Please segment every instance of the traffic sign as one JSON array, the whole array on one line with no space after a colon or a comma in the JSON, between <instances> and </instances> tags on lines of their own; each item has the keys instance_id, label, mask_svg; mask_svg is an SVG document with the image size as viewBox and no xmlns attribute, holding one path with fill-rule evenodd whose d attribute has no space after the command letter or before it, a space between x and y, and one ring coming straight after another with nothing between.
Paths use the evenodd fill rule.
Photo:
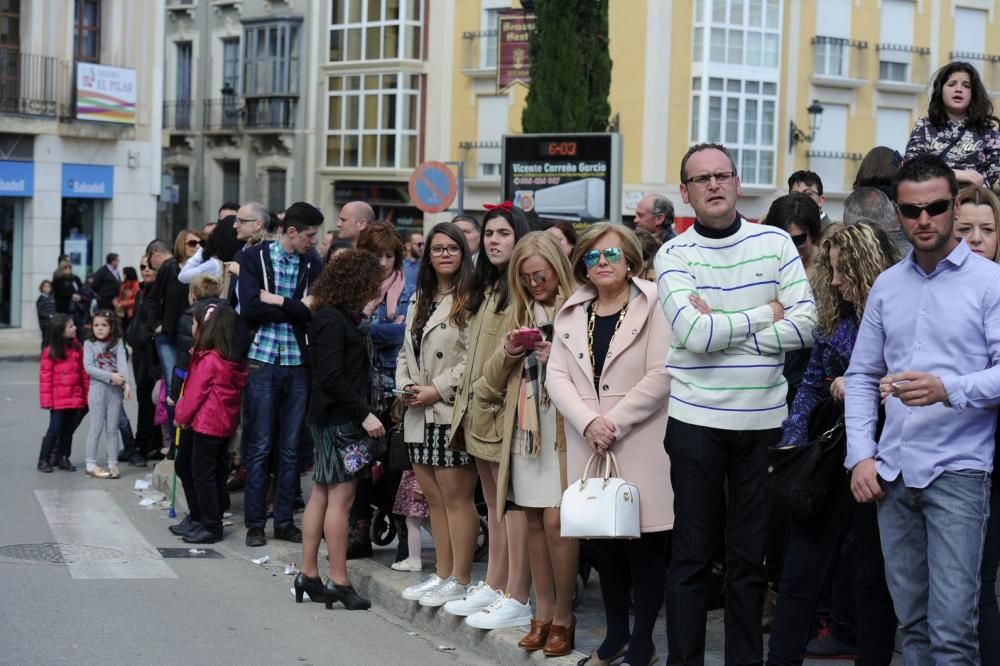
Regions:
<instances>
[{"instance_id":1,"label":"traffic sign","mask_svg":"<svg viewBox=\"0 0 1000 666\"><path fill-rule=\"evenodd\" d=\"M408 191L411 199L419 210L428 213L437 213L448 209L454 200L458 189L455 177L450 167L443 163L434 161L420 163L409 179Z\"/></svg>"}]
</instances>

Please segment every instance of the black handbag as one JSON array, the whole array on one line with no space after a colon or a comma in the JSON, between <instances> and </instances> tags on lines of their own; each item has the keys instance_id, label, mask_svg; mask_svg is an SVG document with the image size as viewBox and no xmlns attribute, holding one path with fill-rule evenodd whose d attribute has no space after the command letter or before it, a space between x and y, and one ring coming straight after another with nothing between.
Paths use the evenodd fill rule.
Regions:
<instances>
[{"instance_id":1,"label":"black handbag","mask_svg":"<svg viewBox=\"0 0 1000 666\"><path fill-rule=\"evenodd\" d=\"M781 448L770 448L768 454L768 485L772 500L787 511L792 518L803 522L823 510L829 497L834 494L836 483L845 481L846 475L843 465L846 455L846 432L843 403L829 397L818 402L810 412L807 432L809 439L808 443L799 447Z\"/></svg>"},{"instance_id":2,"label":"black handbag","mask_svg":"<svg viewBox=\"0 0 1000 666\"><path fill-rule=\"evenodd\" d=\"M412 469L408 445L405 443L403 433L404 428L402 423L392 424L392 428L387 432L388 450L388 457L387 464L389 472L400 472Z\"/></svg>"}]
</instances>

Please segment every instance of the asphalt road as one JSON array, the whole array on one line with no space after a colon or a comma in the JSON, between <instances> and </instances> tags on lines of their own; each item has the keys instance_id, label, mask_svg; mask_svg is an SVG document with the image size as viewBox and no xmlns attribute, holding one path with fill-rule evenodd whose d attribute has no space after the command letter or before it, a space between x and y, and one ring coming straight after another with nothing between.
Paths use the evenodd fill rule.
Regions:
<instances>
[{"instance_id":1,"label":"asphalt road","mask_svg":"<svg viewBox=\"0 0 1000 666\"><path fill-rule=\"evenodd\" d=\"M401 620L378 611L350 612L337 607L327 612L321 604L295 604L289 591L292 577L285 575L280 562L261 566L250 562L269 550L244 548L242 522L227 530L226 541L212 546L222 559L162 559L156 548L184 546L165 529L170 522L164 509L139 506L133 483L153 470L123 466L120 481L91 480L83 474L83 455L89 416L75 436L72 459L80 471L43 474L34 470L40 443L48 416L38 406L36 362L0 363L0 570L0 664L407 664L481 664L490 663L464 650L440 651L439 646L451 645L446 637L408 634L414 630ZM135 402L127 405L134 424Z\"/></svg>"}]
</instances>

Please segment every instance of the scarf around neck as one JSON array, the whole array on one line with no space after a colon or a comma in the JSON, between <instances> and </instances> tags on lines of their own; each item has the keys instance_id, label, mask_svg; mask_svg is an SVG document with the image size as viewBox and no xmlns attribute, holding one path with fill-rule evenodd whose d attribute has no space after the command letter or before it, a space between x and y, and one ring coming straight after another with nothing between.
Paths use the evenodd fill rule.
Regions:
<instances>
[{"instance_id":1,"label":"scarf around neck","mask_svg":"<svg viewBox=\"0 0 1000 666\"><path fill-rule=\"evenodd\" d=\"M395 319L399 300L405 285L405 280L401 271L394 270L390 275L381 282L379 294L375 307L384 300L386 304L386 319L390 321Z\"/></svg>"}]
</instances>

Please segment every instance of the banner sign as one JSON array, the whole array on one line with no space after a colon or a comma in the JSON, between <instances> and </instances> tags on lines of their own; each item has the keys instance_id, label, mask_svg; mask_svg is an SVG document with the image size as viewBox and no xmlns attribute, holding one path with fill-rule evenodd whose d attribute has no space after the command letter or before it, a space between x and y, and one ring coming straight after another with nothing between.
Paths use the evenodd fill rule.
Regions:
<instances>
[{"instance_id":1,"label":"banner sign","mask_svg":"<svg viewBox=\"0 0 1000 666\"><path fill-rule=\"evenodd\" d=\"M109 199L113 197L114 166L101 165L62 164L62 182L61 193L64 198L82 198Z\"/></svg>"},{"instance_id":2,"label":"banner sign","mask_svg":"<svg viewBox=\"0 0 1000 666\"><path fill-rule=\"evenodd\" d=\"M503 136L503 196L527 212L542 217L580 221L608 220L614 222L620 221L622 180L620 135L613 133L520 135Z\"/></svg>"},{"instance_id":3,"label":"banner sign","mask_svg":"<svg viewBox=\"0 0 1000 666\"><path fill-rule=\"evenodd\" d=\"M536 19L535 14L527 14L517 8L498 11L498 27L497 88L502 91L517 82L526 86L530 86L530 69L529 46L530 36L535 31Z\"/></svg>"},{"instance_id":4,"label":"banner sign","mask_svg":"<svg viewBox=\"0 0 1000 666\"><path fill-rule=\"evenodd\" d=\"M136 124L136 70L81 62L76 64L76 119L127 124Z\"/></svg>"},{"instance_id":5,"label":"banner sign","mask_svg":"<svg viewBox=\"0 0 1000 666\"><path fill-rule=\"evenodd\" d=\"M33 197L34 175L34 162L0 160L0 197Z\"/></svg>"}]
</instances>

